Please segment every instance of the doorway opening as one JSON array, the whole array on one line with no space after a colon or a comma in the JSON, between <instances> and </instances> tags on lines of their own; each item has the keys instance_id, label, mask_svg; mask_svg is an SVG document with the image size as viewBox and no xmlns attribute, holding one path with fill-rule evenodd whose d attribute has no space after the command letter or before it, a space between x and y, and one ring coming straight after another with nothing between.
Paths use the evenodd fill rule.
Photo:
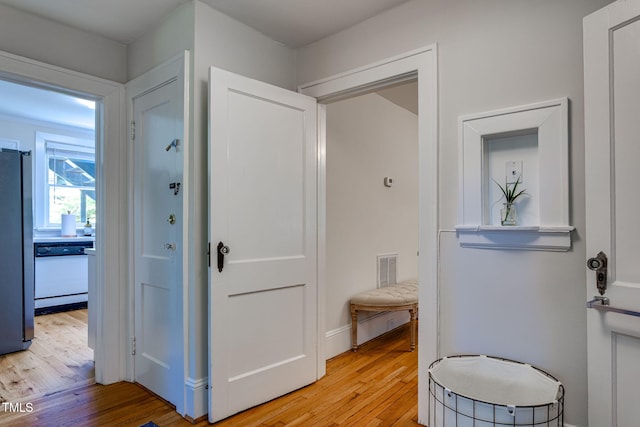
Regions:
<instances>
[{"instance_id":1,"label":"doorway opening","mask_svg":"<svg viewBox=\"0 0 640 427\"><path fill-rule=\"evenodd\" d=\"M380 270L384 270L386 282L393 283L418 278L418 91L417 78L326 104L326 246L326 308L327 343L325 355L329 359L351 348L349 300L354 294L376 288L379 281ZM363 343L409 322L407 311L397 312L365 312L359 316L359 341ZM392 269L378 267L378 258L387 259L391 253L393 261Z\"/></svg>"},{"instance_id":2,"label":"doorway opening","mask_svg":"<svg viewBox=\"0 0 640 427\"><path fill-rule=\"evenodd\" d=\"M318 144L318 225L318 263L319 321L320 329L325 325L326 295L326 178L326 106L329 102L368 92L418 78L418 167L419 239L418 269L420 310L418 336L420 351L418 369L418 421L425 424L427 417L426 398L422 395L428 384L427 367L430 361L436 360L439 354L438 285L438 111L437 74L437 50L435 44L392 57L318 81L299 86L300 93L314 97L318 100L318 127L319 131ZM321 354L326 352L327 343L326 330L319 329L319 350ZM326 368L320 363L317 369L321 375Z\"/></svg>"},{"instance_id":3,"label":"doorway opening","mask_svg":"<svg viewBox=\"0 0 640 427\"><path fill-rule=\"evenodd\" d=\"M26 191L32 198L32 241L14 242L34 254L29 266L33 277L34 297L25 312L34 326L33 337L25 350L0 356L0 385L0 401L13 402L67 388L95 382L94 353L88 342L88 316L96 314L87 309L89 302L89 288L88 256L83 250L94 246L98 202L96 188L96 101L90 97L16 80L0 79L0 91L4 94L0 103L0 149L30 152L31 178L31 189ZM8 304L20 304L16 300Z\"/></svg>"}]
</instances>

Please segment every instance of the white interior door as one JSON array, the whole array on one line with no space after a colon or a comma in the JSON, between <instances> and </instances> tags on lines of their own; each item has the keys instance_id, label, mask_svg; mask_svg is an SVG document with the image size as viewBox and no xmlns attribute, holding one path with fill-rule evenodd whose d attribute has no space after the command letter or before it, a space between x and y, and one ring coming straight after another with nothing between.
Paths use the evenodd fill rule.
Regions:
<instances>
[{"instance_id":1,"label":"white interior door","mask_svg":"<svg viewBox=\"0 0 640 427\"><path fill-rule=\"evenodd\" d=\"M636 0L617 1L584 19L586 171L587 255L594 258L601 250L608 258L607 273L601 276L608 282L603 296L609 298L609 306L604 308L599 300L594 303L595 309L588 309L588 345L589 425L595 427L619 426L624 427L638 426L640 418L640 366L640 318L632 315L640 310L640 224L637 219L640 208L640 166L640 1ZM596 287L596 272L588 271L587 296L600 295Z\"/></svg>"},{"instance_id":2,"label":"white interior door","mask_svg":"<svg viewBox=\"0 0 640 427\"><path fill-rule=\"evenodd\" d=\"M134 215L134 314L135 332L133 345L135 381L172 403L177 404L182 390L180 383L182 371L182 290L181 281L182 249L182 190L184 102L184 73L179 72L177 77L170 73L176 64L171 64L163 69L153 71L134 87L140 94L132 97L134 128L134 193L133 197ZM167 73L171 76L168 81L163 79ZM183 58L178 63L183 64Z\"/></svg>"},{"instance_id":3,"label":"white interior door","mask_svg":"<svg viewBox=\"0 0 640 427\"><path fill-rule=\"evenodd\" d=\"M209 419L213 422L311 383L317 379L316 190L316 101L312 98L211 67L210 74L209 121L210 131L210 231L211 253L209 314L210 328L210 396ZM230 249L219 272L217 247L220 241Z\"/></svg>"}]
</instances>

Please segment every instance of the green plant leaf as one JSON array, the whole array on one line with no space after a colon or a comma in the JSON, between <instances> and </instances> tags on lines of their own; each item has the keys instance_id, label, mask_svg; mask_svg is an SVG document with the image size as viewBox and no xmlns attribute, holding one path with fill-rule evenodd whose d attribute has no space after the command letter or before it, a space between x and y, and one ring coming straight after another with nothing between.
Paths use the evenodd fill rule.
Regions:
<instances>
[{"instance_id":1,"label":"green plant leaf","mask_svg":"<svg viewBox=\"0 0 640 427\"><path fill-rule=\"evenodd\" d=\"M525 194L526 189L523 189L518 192L518 187L520 184L520 177L518 177L516 181L511 188L506 182L504 187L497 182L498 181L493 180L502 192L505 199L507 203L514 203L521 195Z\"/></svg>"}]
</instances>

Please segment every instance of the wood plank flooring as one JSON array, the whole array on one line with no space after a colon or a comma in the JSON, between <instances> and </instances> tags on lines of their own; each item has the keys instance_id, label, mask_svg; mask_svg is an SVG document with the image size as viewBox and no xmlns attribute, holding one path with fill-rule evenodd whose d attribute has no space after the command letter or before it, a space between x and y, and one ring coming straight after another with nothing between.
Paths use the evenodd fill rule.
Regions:
<instances>
[{"instance_id":1,"label":"wood plank flooring","mask_svg":"<svg viewBox=\"0 0 640 427\"><path fill-rule=\"evenodd\" d=\"M316 383L262 405L250 409L213 425L214 427L287 426L417 426L417 351L408 352L409 328L405 325L360 347L356 354L350 351L327 361L327 375ZM137 427L151 421L162 427L186 427L195 425L177 415L173 407L138 385L123 382L107 386L88 385L32 400L33 412L24 414L3 412L0 406L0 426L75 426L110 426ZM205 419L194 424L198 426L209 426Z\"/></svg>"},{"instance_id":2,"label":"wood plank flooring","mask_svg":"<svg viewBox=\"0 0 640 427\"><path fill-rule=\"evenodd\" d=\"M34 338L28 350L0 356L0 402L17 402L38 397L73 386L90 384L94 382L94 373L93 352L87 345L87 309L37 316L34 320Z\"/></svg>"}]
</instances>

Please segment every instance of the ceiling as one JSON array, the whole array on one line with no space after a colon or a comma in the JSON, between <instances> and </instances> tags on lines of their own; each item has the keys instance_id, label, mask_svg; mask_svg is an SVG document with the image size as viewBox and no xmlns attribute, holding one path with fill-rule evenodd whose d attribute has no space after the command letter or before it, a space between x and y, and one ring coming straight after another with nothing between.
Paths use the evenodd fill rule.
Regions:
<instances>
[{"instance_id":1,"label":"ceiling","mask_svg":"<svg viewBox=\"0 0 640 427\"><path fill-rule=\"evenodd\" d=\"M408 110L414 114L418 115L418 84L417 79L409 82L398 85L392 87L384 88L376 92L379 95L399 106Z\"/></svg>"},{"instance_id":2,"label":"ceiling","mask_svg":"<svg viewBox=\"0 0 640 427\"><path fill-rule=\"evenodd\" d=\"M132 42L163 19L165 15L188 0L0 0L1 3L23 11L85 31L96 34L126 44Z\"/></svg>"},{"instance_id":3,"label":"ceiling","mask_svg":"<svg viewBox=\"0 0 640 427\"><path fill-rule=\"evenodd\" d=\"M301 47L358 23L408 0L201 0L221 12L292 48ZM165 15L178 6L191 0L0 0L0 3L54 21L126 44L135 40L163 19ZM0 114L41 120L84 128L94 128L95 112L79 103L77 99L60 93L0 81L0 91L2 98L0 105ZM417 109L417 88L409 86L386 90L379 93L391 101L415 113Z\"/></svg>"},{"instance_id":4,"label":"ceiling","mask_svg":"<svg viewBox=\"0 0 640 427\"><path fill-rule=\"evenodd\" d=\"M0 79L0 92L2 96L0 100L0 116L42 121L80 128L93 130L95 126L95 103L57 92L13 83Z\"/></svg>"},{"instance_id":5,"label":"ceiling","mask_svg":"<svg viewBox=\"0 0 640 427\"><path fill-rule=\"evenodd\" d=\"M201 0L217 10L261 32L274 40L294 48L304 46L347 28L403 3L408 0Z\"/></svg>"},{"instance_id":6,"label":"ceiling","mask_svg":"<svg viewBox=\"0 0 640 427\"><path fill-rule=\"evenodd\" d=\"M205 3L225 14L252 27L273 39L294 48L303 46L342 30L407 1L408 0L201 0ZM0 0L2 4L85 31L94 33L125 44L131 43L163 19L166 14L180 5L191 0Z\"/></svg>"}]
</instances>

